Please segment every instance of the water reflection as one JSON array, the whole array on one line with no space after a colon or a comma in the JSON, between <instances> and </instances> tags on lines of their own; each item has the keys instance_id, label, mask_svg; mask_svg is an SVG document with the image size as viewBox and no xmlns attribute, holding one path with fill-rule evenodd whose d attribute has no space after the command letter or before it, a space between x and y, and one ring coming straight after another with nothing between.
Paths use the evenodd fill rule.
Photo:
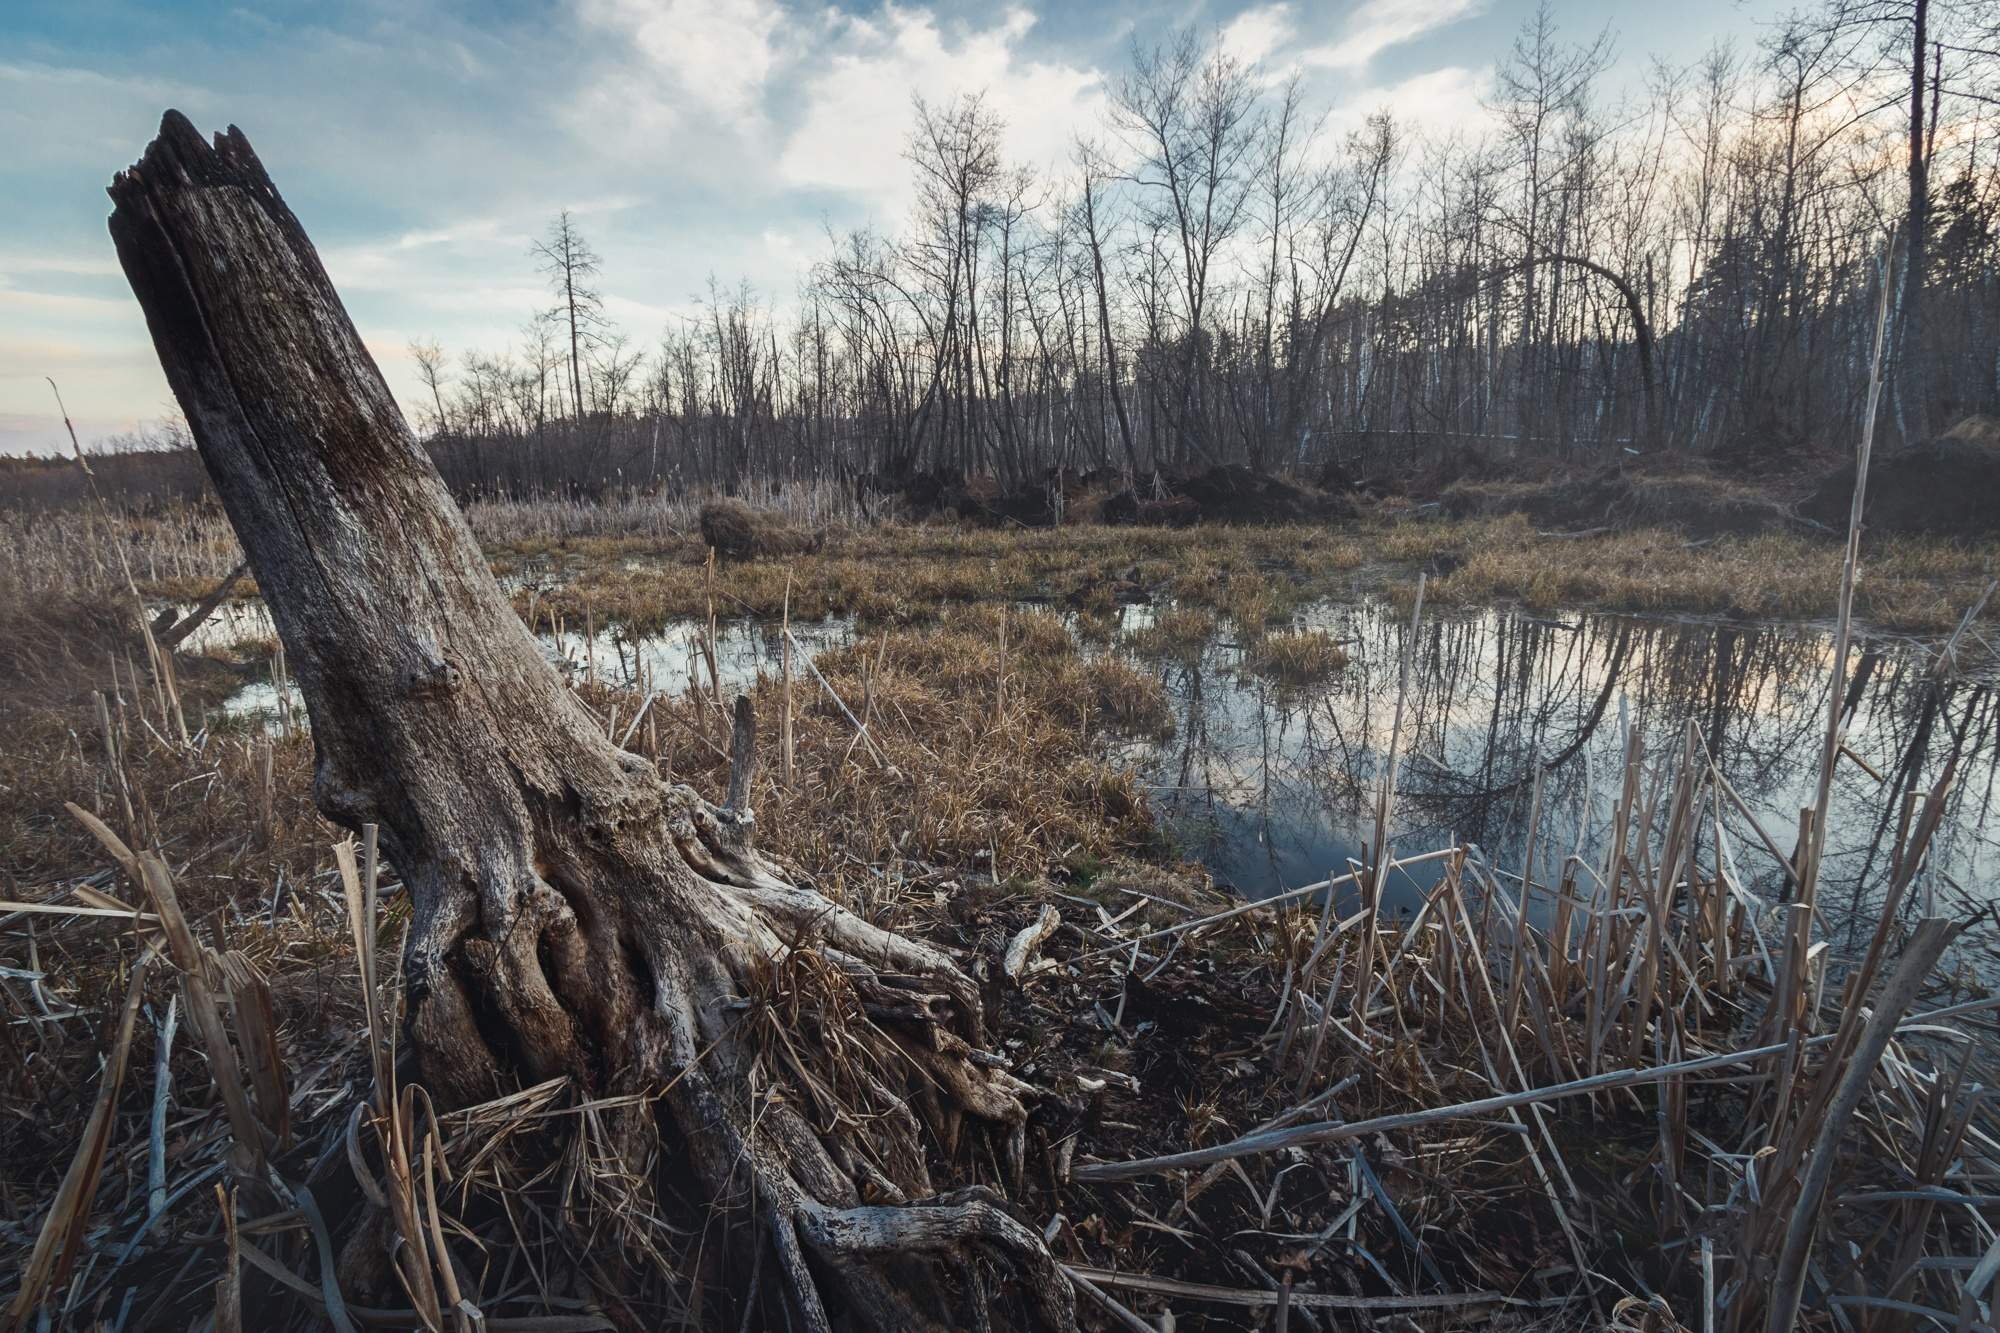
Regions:
<instances>
[{"instance_id":1,"label":"water reflection","mask_svg":"<svg viewBox=\"0 0 2000 1333\"><path fill-rule=\"evenodd\" d=\"M1534 843L1537 879L1551 883L1564 856L1593 853L1613 814L1629 731L1647 754L1708 751L1773 844L1790 850L1801 808L1812 804L1829 704L1833 642L1824 628L1493 610L1427 617L1416 635L1392 832L1397 848L1422 851L1458 840L1479 843L1494 865L1518 872L1527 844L1535 773L1544 775ZM1241 646L1227 629L1199 651L1152 664L1175 702L1178 729L1171 742L1130 748L1172 846L1245 894L1259 896L1346 872L1367 846L1388 747L1408 619L1382 603L1317 606L1300 620L1341 640L1352 660L1331 682L1306 692L1281 689L1244 671ZM2000 723L1990 672L1958 677L1936 671L1936 645L1908 638L1874 637L1857 642L1842 706L1848 750L1833 784L1821 896L1839 926L1882 885L1905 806L1921 800L1954 754L1959 774L1912 907L1967 912L1987 908ZM674 693L709 678L701 625L686 621L646 638L541 623L539 637L552 661L569 674ZM778 671L777 626L740 618L717 626L715 670L726 692ZM1727 812L1747 888L1776 898L1784 875L1737 811ZM272 635L262 606L236 605L201 630L196 649ZM792 626L807 655L852 641L854 624L838 618ZM1392 882L1388 905L1408 909L1440 871L1431 863ZM278 698L271 684L255 684L228 702L233 713L271 713ZM1123 633L1152 623L1157 607L1124 607Z\"/></svg>"},{"instance_id":2,"label":"water reflection","mask_svg":"<svg viewBox=\"0 0 2000 1333\"><path fill-rule=\"evenodd\" d=\"M1392 832L1398 845L1419 850L1461 839L1478 843L1496 864L1518 869L1526 847L1535 771L1545 774L1535 843L1538 878L1572 852L1591 853L1612 817L1629 730L1648 756L1708 750L1771 840L1789 851L1801 808L1812 804L1830 700L1832 636L1815 626L1749 627L1706 621L1489 612L1429 617L1417 632ZM1180 734L1146 765L1157 808L1181 849L1247 894L1261 895L1344 871L1367 844L1386 760L1408 620L1380 603L1320 608L1305 619L1345 642L1352 664L1327 687L1301 697L1244 675L1239 649L1220 641L1196 659L1159 667L1178 707ZM1958 781L1915 900L1963 911L1985 904L1996 764L1994 692L1988 679L1941 679L1929 644L1884 637L1857 644L1842 705L1848 750L1833 784L1821 902L1848 909L1880 889L1904 801L1925 795L1951 755L1959 756ZM1763 851L1737 859L1752 888L1774 897L1783 874ZM1757 835L1731 810L1732 831L1754 847Z\"/></svg>"}]
</instances>

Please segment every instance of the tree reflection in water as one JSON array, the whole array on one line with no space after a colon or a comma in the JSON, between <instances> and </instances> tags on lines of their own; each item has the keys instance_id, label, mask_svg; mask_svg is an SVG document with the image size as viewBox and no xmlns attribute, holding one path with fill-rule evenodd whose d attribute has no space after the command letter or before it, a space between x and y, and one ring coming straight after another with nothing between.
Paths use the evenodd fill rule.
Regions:
<instances>
[{"instance_id":1,"label":"tree reflection in water","mask_svg":"<svg viewBox=\"0 0 2000 1333\"><path fill-rule=\"evenodd\" d=\"M1550 883L1564 856L1595 853L1610 821L1627 728L1635 728L1649 757L1679 751L1690 734L1711 753L1772 841L1789 849L1802 807L1811 804L1831 682L1832 635L1814 626L1745 626L1709 621L1495 611L1428 618L1419 629L1393 835L1406 850L1470 839L1497 865L1520 870L1536 768L1545 769L1535 854L1538 878ZM1366 845L1395 702L1397 669L1409 628L1404 615L1381 603L1320 607L1306 621L1343 639L1352 662L1333 682L1305 693L1281 690L1243 673L1239 645L1222 637L1197 659L1158 666L1177 707L1179 734L1146 761L1156 807L1175 847L1245 893L1260 895L1343 871ZM1910 910L1985 911L2000 718L1989 678L1940 678L1934 643L1884 636L1858 641L1845 704L1848 749L1833 790L1821 899L1844 932L1883 885L1904 806L1920 801L1953 753L1960 762L1951 804ZM1737 858L1753 892L1778 897L1783 873L1763 852ZM1408 910L1430 883L1407 879L1396 887L1396 906ZM1744 846L1758 842L1738 811L1727 813Z\"/></svg>"}]
</instances>

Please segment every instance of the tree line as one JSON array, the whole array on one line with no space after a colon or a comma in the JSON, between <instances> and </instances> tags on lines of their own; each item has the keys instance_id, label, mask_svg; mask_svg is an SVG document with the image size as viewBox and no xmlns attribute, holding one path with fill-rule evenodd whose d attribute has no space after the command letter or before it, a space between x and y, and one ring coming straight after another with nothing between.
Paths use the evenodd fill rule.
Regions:
<instances>
[{"instance_id":1,"label":"tree line","mask_svg":"<svg viewBox=\"0 0 2000 1333\"><path fill-rule=\"evenodd\" d=\"M697 310L645 347L605 314L603 261L568 212L530 250L553 297L508 350L450 354L433 342L412 345L423 392L411 415L461 491L570 491L954 473L1029 487L1059 468L1143 476L1231 463L1310 477L1531 455L1577 460L1667 452L1778 458L1799 447L1846 445L1860 412L1880 280L1895 283L1888 437L1915 443L1970 413L2000 410L2000 22L1983 0L1828 0L1765 29L1749 49L1720 45L1686 69L1653 61L1636 89L1606 89L1615 53L1608 33L1572 40L1544 8L1526 21L1494 73L1480 126L1417 132L1388 108L1338 131L1301 82L1236 57L1219 37L1190 30L1133 50L1100 123L1079 126L1067 162L1035 171L1007 160L1004 124L979 92L915 105L906 150L916 203L901 227L836 234L795 293L779 301L712 281Z\"/></svg>"}]
</instances>

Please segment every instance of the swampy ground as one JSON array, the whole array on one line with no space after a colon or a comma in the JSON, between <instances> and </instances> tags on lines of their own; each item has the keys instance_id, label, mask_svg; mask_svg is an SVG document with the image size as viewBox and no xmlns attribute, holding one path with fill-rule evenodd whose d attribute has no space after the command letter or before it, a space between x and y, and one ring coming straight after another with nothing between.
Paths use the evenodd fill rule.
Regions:
<instances>
[{"instance_id":1,"label":"swampy ground","mask_svg":"<svg viewBox=\"0 0 2000 1333\"><path fill-rule=\"evenodd\" d=\"M1674 529L1545 534L1525 519L1377 515L1326 527L989 531L937 525L834 529L808 552L712 563L688 513L621 525L477 505L471 516L520 613L610 735L678 780L719 793L729 773L728 700L751 695L763 759L751 795L764 845L878 923L959 948L983 976L1003 1061L1039 1090L1018 1180L977 1136L933 1149L962 1176L995 1180L1073 1274L1086 1327L1450 1327L1753 1327L1829 1063L1793 1066L1774 1101L1771 1060L1456 1116L1462 1102L1757 1047L1780 995L1812 996L1802 1032L1840 1034L1842 969L1786 979L1783 913L1798 808L1810 802L1831 691L1851 700L1814 955L1865 970L1877 921L1895 945L1917 915L1990 916L1985 858L1999 721L1986 680L1983 600L1993 550L1920 538L1869 545L1850 666L1832 672L1841 547L1805 534L1689 537ZM63 1326L182 1327L211 1316L218 1280L234 1272L267 1327L327 1320L326 1259L385 1166L355 1124L371 1094L366 998L331 828L311 805L309 735L250 587L176 651L148 650L125 571L150 615L200 598L235 562L213 515L192 513L8 532L16 562L0 613L0 989L10 1009L0 1036L0 1244L18 1273L59 1206L77 1210L67 1263L37 1293ZM561 1317L575 1328L708 1326L699 1232L648 1230L602 1162L579 1091L549 1084L441 1120L430 1148L431 1212L488 1321ZM1823 1323L1850 1298L1955 1309L1956 1273L1985 1248L1991 1121L1983 1009L1895 1045L1896 1075L1872 1086L1840 1162L1825 1232L1855 1276L1816 1275L1806 1306ZM225 1095L162 967L140 968L143 898L71 805L166 860L193 932L259 979L230 999L235 1044L275 1053L290 1118L272 1160L313 1206L279 1206L238 1236L215 1205L227 1162ZM1921 987L1925 1012L1983 1002L1992 926L1975 927ZM56 1203L96 1106L101 1158L89 1199ZM392 961L408 919L389 867L374 941ZM1010 976L1007 946L1052 911L1056 922ZM1242 1149L1244 1135L1317 1128L1282 1148ZM1418 1122L1351 1135L1329 1126L1413 1113ZM363 1321L398 1323L393 1291Z\"/></svg>"},{"instance_id":2,"label":"swampy ground","mask_svg":"<svg viewBox=\"0 0 2000 1333\"><path fill-rule=\"evenodd\" d=\"M1311 601L1377 596L1406 604L1423 572L1431 605L1693 614L1753 621L1828 621L1838 598L1842 551L1837 541L1785 531L1692 538L1671 527L1545 533L1519 513L1487 518L1405 518L1384 514L1343 525L1172 529L1085 527L1009 531L931 525L833 531L815 553L725 565L719 585L724 609L774 617L782 610L790 581L793 613L807 618L836 614L903 623L926 620L955 602L1031 599L1101 619L1122 602L1164 598L1226 616L1241 633L1260 637ZM488 538L496 569L529 578L552 572L556 585L541 605L573 620L588 613L642 630L706 611L708 591L699 536L689 535L525 536ZM1882 629L1941 633L1950 631L1986 586L2000 545L1900 536L1872 543L1855 613Z\"/></svg>"}]
</instances>

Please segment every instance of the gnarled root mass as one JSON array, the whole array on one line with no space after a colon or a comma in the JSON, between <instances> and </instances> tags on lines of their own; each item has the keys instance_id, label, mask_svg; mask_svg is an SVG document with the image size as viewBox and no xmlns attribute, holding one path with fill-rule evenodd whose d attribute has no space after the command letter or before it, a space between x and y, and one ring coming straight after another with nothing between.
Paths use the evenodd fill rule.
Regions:
<instances>
[{"instance_id":1,"label":"gnarled root mass","mask_svg":"<svg viewBox=\"0 0 2000 1333\"><path fill-rule=\"evenodd\" d=\"M655 1140L692 1171L727 1240L701 1276L737 1287L736 1302L783 1299L786 1317L766 1305L765 1323L804 1329L989 1327L996 1298L1009 1326L1074 1327L1073 1292L1037 1233L1007 1211L999 1194L985 1185L937 1193L931 1163L971 1160L982 1148L1012 1185L1020 1180L1030 1088L984 1047L979 986L946 951L879 927L818 893L800 872L757 851L750 812L662 782L637 763L615 812L566 809L539 824L530 854L500 860L533 867L522 887L430 893L409 945L411 1032L428 1088L459 1105L502 1092L512 1079L566 1076L603 1095L649 1094L618 1132L620 1151L644 1177ZM747 699L738 701L739 757L746 762L752 725ZM987 1290L991 1269L1006 1275L997 1292Z\"/></svg>"}]
</instances>

